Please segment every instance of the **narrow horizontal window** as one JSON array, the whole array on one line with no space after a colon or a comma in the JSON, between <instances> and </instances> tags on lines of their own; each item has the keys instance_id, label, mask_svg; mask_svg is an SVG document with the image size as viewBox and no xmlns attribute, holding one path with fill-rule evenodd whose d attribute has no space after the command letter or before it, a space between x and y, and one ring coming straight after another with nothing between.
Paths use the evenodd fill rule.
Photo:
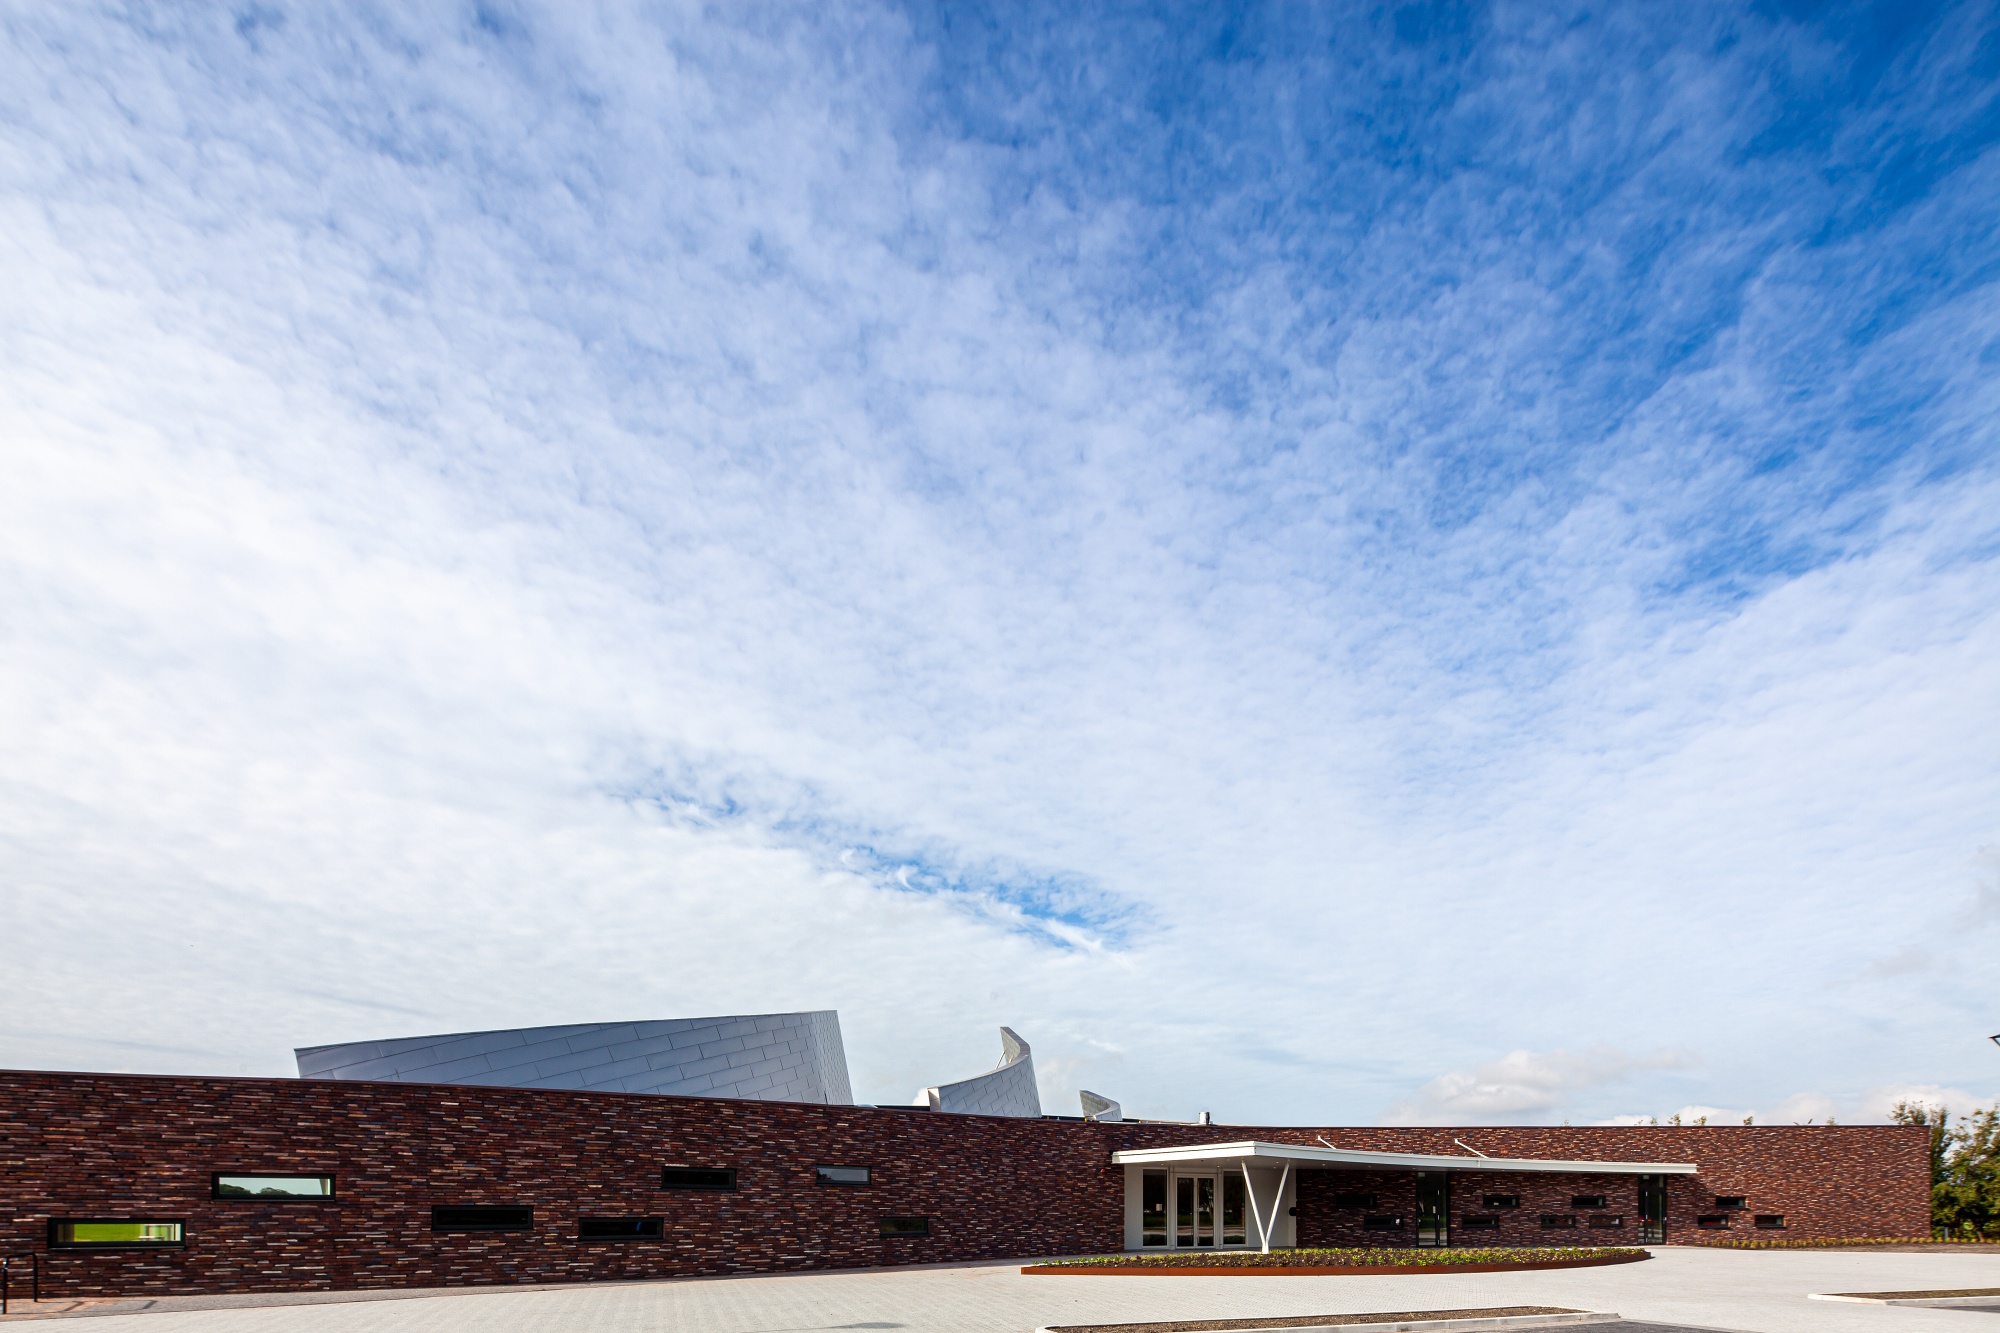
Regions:
<instances>
[{"instance_id":1,"label":"narrow horizontal window","mask_svg":"<svg viewBox=\"0 0 2000 1333\"><path fill-rule=\"evenodd\" d=\"M532 1231L534 1223L532 1206L434 1206L431 1211L431 1230L435 1232L477 1232Z\"/></svg>"},{"instance_id":2,"label":"narrow horizontal window","mask_svg":"<svg viewBox=\"0 0 2000 1333\"><path fill-rule=\"evenodd\" d=\"M1483 1206L1488 1209L1514 1209L1519 1207L1519 1196L1512 1194L1488 1194L1483 1197Z\"/></svg>"},{"instance_id":3,"label":"narrow horizontal window","mask_svg":"<svg viewBox=\"0 0 2000 1333\"><path fill-rule=\"evenodd\" d=\"M1784 1215L1774 1214L1762 1214L1754 1216L1754 1224L1757 1229L1783 1229L1785 1225Z\"/></svg>"},{"instance_id":4,"label":"narrow horizontal window","mask_svg":"<svg viewBox=\"0 0 2000 1333\"><path fill-rule=\"evenodd\" d=\"M864 1186L870 1184L870 1168L864 1167L820 1165L815 1168L817 1183L823 1185L850 1186Z\"/></svg>"},{"instance_id":5,"label":"narrow horizontal window","mask_svg":"<svg viewBox=\"0 0 2000 1333\"><path fill-rule=\"evenodd\" d=\"M134 1248L159 1248L181 1246L184 1242L184 1230L182 1221L159 1219L51 1219L49 1226L49 1246L54 1249Z\"/></svg>"},{"instance_id":6,"label":"narrow horizontal window","mask_svg":"<svg viewBox=\"0 0 2000 1333\"><path fill-rule=\"evenodd\" d=\"M1698 1228L1707 1229L1730 1229L1730 1219L1728 1214L1709 1214L1696 1216L1696 1224Z\"/></svg>"},{"instance_id":7,"label":"narrow horizontal window","mask_svg":"<svg viewBox=\"0 0 2000 1333\"><path fill-rule=\"evenodd\" d=\"M579 1219L579 1239L587 1241L619 1241L660 1239L663 1234L663 1219L659 1217L584 1217Z\"/></svg>"},{"instance_id":8,"label":"narrow horizontal window","mask_svg":"<svg viewBox=\"0 0 2000 1333\"><path fill-rule=\"evenodd\" d=\"M1462 1217L1460 1224L1462 1229L1469 1230L1489 1230L1498 1229L1500 1220L1497 1215L1487 1214L1467 1214Z\"/></svg>"},{"instance_id":9,"label":"narrow horizontal window","mask_svg":"<svg viewBox=\"0 0 2000 1333\"><path fill-rule=\"evenodd\" d=\"M1714 1208L1718 1211L1744 1210L1747 1206L1747 1196L1715 1196Z\"/></svg>"},{"instance_id":10,"label":"narrow horizontal window","mask_svg":"<svg viewBox=\"0 0 2000 1333\"><path fill-rule=\"evenodd\" d=\"M1578 1210L1602 1209L1606 1206L1607 1200L1605 1195L1573 1195L1570 1201L1571 1207Z\"/></svg>"},{"instance_id":11,"label":"narrow horizontal window","mask_svg":"<svg viewBox=\"0 0 2000 1333\"><path fill-rule=\"evenodd\" d=\"M926 1217L882 1217L880 1221L879 1234L883 1236L924 1236L930 1234L930 1219Z\"/></svg>"},{"instance_id":12,"label":"narrow horizontal window","mask_svg":"<svg viewBox=\"0 0 2000 1333\"><path fill-rule=\"evenodd\" d=\"M1335 1195L1335 1207L1346 1209L1359 1209L1368 1210L1378 1207L1378 1196L1373 1193L1340 1193Z\"/></svg>"},{"instance_id":13,"label":"narrow horizontal window","mask_svg":"<svg viewBox=\"0 0 2000 1333\"><path fill-rule=\"evenodd\" d=\"M1578 1224L1575 1215L1541 1215L1540 1224L1544 1229L1552 1229L1573 1228Z\"/></svg>"},{"instance_id":14,"label":"narrow horizontal window","mask_svg":"<svg viewBox=\"0 0 2000 1333\"><path fill-rule=\"evenodd\" d=\"M663 1169L661 1188L666 1189L712 1191L734 1191L736 1187L736 1169L719 1168L668 1167Z\"/></svg>"},{"instance_id":15,"label":"narrow horizontal window","mask_svg":"<svg viewBox=\"0 0 2000 1333\"><path fill-rule=\"evenodd\" d=\"M334 1197L334 1177L330 1175L274 1176L217 1173L212 1178L212 1197L221 1200L250 1200L273 1201L302 1200L326 1200Z\"/></svg>"},{"instance_id":16,"label":"narrow horizontal window","mask_svg":"<svg viewBox=\"0 0 2000 1333\"><path fill-rule=\"evenodd\" d=\"M1376 1215L1364 1217L1362 1225L1364 1230L1402 1230L1402 1219L1396 1216Z\"/></svg>"},{"instance_id":17,"label":"narrow horizontal window","mask_svg":"<svg viewBox=\"0 0 2000 1333\"><path fill-rule=\"evenodd\" d=\"M1623 1226L1624 1220L1623 1215L1596 1214L1591 1216L1588 1221L1588 1225L1593 1228L1619 1228Z\"/></svg>"}]
</instances>

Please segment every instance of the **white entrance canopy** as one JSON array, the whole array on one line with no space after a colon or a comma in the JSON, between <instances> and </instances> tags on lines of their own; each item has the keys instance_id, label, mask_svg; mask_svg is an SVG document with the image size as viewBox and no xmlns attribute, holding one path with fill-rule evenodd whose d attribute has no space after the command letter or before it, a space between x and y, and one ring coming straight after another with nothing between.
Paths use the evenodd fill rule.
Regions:
<instances>
[{"instance_id":1,"label":"white entrance canopy","mask_svg":"<svg viewBox=\"0 0 2000 1333\"><path fill-rule=\"evenodd\" d=\"M1451 1170L1625 1174L1695 1174L1698 1166L1690 1163L1591 1161L1486 1157L1473 1153L1464 1156L1431 1154L1375 1152L1252 1141L1116 1151L1111 1160L1118 1166L1151 1166L1223 1170L1236 1169L1242 1172L1262 1250L1267 1253L1288 1178L1295 1168ZM1252 1167L1280 1169L1277 1187L1269 1203L1268 1214L1251 1173Z\"/></svg>"},{"instance_id":2,"label":"white entrance canopy","mask_svg":"<svg viewBox=\"0 0 2000 1333\"><path fill-rule=\"evenodd\" d=\"M1249 1167L1451 1170L1625 1174L1695 1174L1699 1167L1692 1163L1533 1159L1366 1151L1253 1141L1117 1151L1111 1155L1114 1165Z\"/></svg>"}]
</instances>

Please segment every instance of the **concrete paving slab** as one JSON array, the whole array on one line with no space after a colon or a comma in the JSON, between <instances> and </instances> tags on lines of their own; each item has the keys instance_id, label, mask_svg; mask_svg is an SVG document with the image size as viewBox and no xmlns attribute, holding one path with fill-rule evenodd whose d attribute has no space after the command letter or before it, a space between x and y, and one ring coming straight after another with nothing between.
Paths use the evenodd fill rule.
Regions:
<instances>
[{"instance_id":1,"label":"concrete paving slab","mask_svg":"<svg viewBox=\"0 0 2000 1333\"><path fill-rule=\"evenodd\" d=\"M1023 1333L1052 1324L1090 1324L1531 1305L1618 1312L1634 1333L1680 1330L1733 1333L1959 1333L1987 1325L1971 1311L1808 1301L1812 1291L1876 1291L2000 1286L2000 1257L1981 1254L1899 1254L1663 1249L1651 1261L1605 1268L1488 1274L1442 1272L1358 1277L1026 1277L1020 1261L635 1283L262 1298L269 1303L247 1308L196 1308L187 1302L219 1302L229 1298L171 1298L145 1312L99 1314L89 1333L402 1333L653 1333L662 1329L705 1333L817 1333L869 1329L948 1333Z\"/></svg>"}]
</instances>

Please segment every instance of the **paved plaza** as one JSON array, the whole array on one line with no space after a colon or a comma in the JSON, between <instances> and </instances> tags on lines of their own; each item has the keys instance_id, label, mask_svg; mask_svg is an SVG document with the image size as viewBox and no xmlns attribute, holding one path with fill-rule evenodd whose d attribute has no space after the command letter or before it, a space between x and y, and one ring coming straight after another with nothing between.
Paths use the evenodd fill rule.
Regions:
<instances>
[{"instance_id":1,"label":"paved plaza","mask_svg":"<svg viewBox=\"0 0 2000 1333\"><path fill-rule=\"evenodd\" d=\"M367 1333L397 1330L480 1333L632 1333L672 1330L705 1333L843 1333L864 1330L958 1333L1023 1333L1047 1325L1539 1305L1617 1312L1629 1322L1619 1333L1657 1333L1651 1326L1750 1333L2000 1333L1994 1311L1850 1305L1806 1300L1808 1293L2000 1286L2000 1256L1992 1253L1896 1253L1661 1249L1646 1263L1594 1269L1491 1274L1340 1277L1026 1276L1016 1262L505 1290L488 1289L383 1298L261 1298L286 1303L217 1308L233 1298L207 1297L165 1301L146 1313L94 1314L90 1333Z\"/></svg>"}]
</instances>

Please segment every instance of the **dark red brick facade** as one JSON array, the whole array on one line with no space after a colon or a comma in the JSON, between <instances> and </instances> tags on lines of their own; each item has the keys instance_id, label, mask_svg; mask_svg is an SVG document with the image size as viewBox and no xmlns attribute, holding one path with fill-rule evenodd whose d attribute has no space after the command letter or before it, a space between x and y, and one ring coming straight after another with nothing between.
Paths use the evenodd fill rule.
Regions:
<instances>
[{"instance_id":1,"label":"dark red brick facade","mask_svg":"<svg viewBox=\"0 0 2000 1333\"><path fill-rule=\"evenodd\" d=\"M1124 1174L1109 1162L1113 1150L1247 1139L1315 1145L1322 1135L1343 1148L1459 1154L1456 1137L1493 1156L1699 1162L1699 1176L1669 1178L1669 1242L1692 1244L1750 1232L1748 1215L1728 1234L1695 1230L1718 1194L1747 1196L1751 1212L1784 1214L1787 1237L1926 1234L1928 1223L1928 1137L1923 1127L1365 1129L1077 1123L731 1100L381 1083L0 1072L0 1251L47 1250L49 1218L170 1218L186 1223L184 1248L48 1254L46 1289L61 1296L578 1281L1117 1251L1123 1247ZM1536 1244L1629 1241L1636 1218L1633 1177L1451 1173L1454 1221L1489 1192L1522 1195L1500 1233L1459 1233L1460 1243ZM1410 1235L1360 1231L1357 1210L1335 1208L1335 1192L1377 1191L1387 1212L1412 1215L1412 1174L1305 1171L1298 1178L1299 1244L1410 1244ZM336 1200L276 1204L211 1200L211 1172L336 1175ZM533 1205L533 1232L433 1234L432 1205ZM1627 1230L1544 1233L1538 1216L1580 1193L1602 1193ZM579 1216L663 1216L663 1240L579 1242ZM734 1167L735 1193L661 1190L662 1166ZM873 1183L860 1189L818 1186L815 1165L869 1166ZM878 1222L889 1215L930 1217L930 1236L883 1239Z\"/></svg>"}]
</instances>

